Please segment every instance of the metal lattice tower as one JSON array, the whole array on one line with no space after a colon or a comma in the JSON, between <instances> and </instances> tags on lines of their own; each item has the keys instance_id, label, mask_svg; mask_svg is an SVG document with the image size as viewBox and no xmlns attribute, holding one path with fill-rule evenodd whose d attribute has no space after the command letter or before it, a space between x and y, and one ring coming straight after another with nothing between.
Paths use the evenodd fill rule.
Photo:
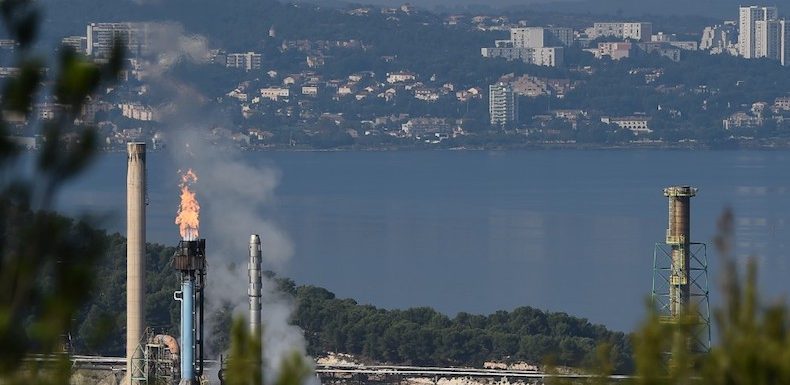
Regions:
<instances>
[{"instance_id":1,"label":"metal lattice tower","mask_svg":"<svg viewBox=\"0 0 790 385\"><path fill-rule=\"evenodd\" d=\"M710 347L711 336L706 244L690 242L690 199L696 195L698 189L688 186L675 186L664 189L664 195L669 199L669 219L665 242L656 244L654 252L652 297L663 322L675 322L682 314L694 314L698 317L699 329L695 335L697 350L707 351Z\"/></svg>"}]
</instances>

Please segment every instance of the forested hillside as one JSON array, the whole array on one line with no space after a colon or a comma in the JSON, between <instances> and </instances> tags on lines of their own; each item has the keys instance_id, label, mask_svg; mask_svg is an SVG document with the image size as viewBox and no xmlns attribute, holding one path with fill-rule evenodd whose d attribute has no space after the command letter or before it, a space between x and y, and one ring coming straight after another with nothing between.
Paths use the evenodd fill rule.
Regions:
<instances>
[{"instance_id":1,"label":"forested hillside","mask_svg":"<svg viewBox=\"0 0 790 385\"><path fill-rule=\"evenodd\" d=\"M339 299L325 289L308 285L298 286L291 280L268 273L270 278L275 279L282 290L295 297L297 306L292 322L304 329L309 352L315 356L330 351L347 353L382 362L422 365L481 365L484 360L524 360L538 364L551 357L559 365L582 366L588 363L597 345L606 342L614 346L614 359L620 372L631 371L630 347L627 336L563 313L550 313L527 307L520 307L510 312L500 311L487 316L464 313L449 317L430 308L417 308L405 310L387 310L368 305L361 305L350 299ZM73 336L75 351L84 354L122 355L124 350L126 246L124 236L114 234L107 236L108 252L97 272L97 288L90 305L77 314ZM178 307L172 296L178 285L176 274L168 264L175 249L155 244L147 244L147 279L146 324L159 331L178 335ZM231 314L208 314L218 321L208 343L215 350L226 347Z\"/></svg>"}]
</instances>

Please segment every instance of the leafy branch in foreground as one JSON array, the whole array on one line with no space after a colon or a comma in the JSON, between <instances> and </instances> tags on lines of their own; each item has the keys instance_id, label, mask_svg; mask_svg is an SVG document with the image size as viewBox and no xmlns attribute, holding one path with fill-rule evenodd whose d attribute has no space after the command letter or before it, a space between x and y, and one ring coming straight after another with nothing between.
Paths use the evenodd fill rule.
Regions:
<instances>
[{"instance_id":1,"label":"leafy branch in foreground","mask_svg":"<svg viewBox=\"0 0 790 385\"><path fill-rule=\"evenodd\" d=\"M95 156L97 138L93 128L74 125L88 97L102 84L116 80L121 64L121 46L116 44L112 58L107 64L101 65L91 62L68 49L63 49L56 65L58 72L54 79L47 78L43 60L32 52L39 25L40 13L33 0L3 0L0 5L4 26L9 36L17 42L16 63L19 73L4 82L0 104L0 245L0 370L0 383L31 383L46 384L67 383L68 365L62 363L50 371L41 371L33 365L23 368L22 361L32 353L46 354L62 350L63 336L70 328L74 314L87 298L92 287L94 262L103 254L104 246L101 234L91 227L87 218L74 224L52 213L54 199L60 188L85 168ZM38 94L48 92L40 87L44 81L55 84L49 92L62 110L54 119L35 127L43 137L40 150L33 158L35 166L32 175L21 171L23 152L11 139L14 127L9 124L10 117L23 117L27 122ZM77 138L67 146L63 139L66 132Z\"/></svg>"},{"instance_id":2,"label":"leafy branch in foreground","mask_svg":"<svg viewBox=\"0 0 790 385\"><path fill-rule=\"evenodd\" d=\"M250 333L247 329L247 325L243 317L234 319L231 331L231 345L225 373L225 385L259 385L263 383L262 372L260 366L263 349L259 333ZM283 358L276 377L271 385L302 385L312 375L312 371L301 354L296 350Z\"/></svg>"}]
</instances>

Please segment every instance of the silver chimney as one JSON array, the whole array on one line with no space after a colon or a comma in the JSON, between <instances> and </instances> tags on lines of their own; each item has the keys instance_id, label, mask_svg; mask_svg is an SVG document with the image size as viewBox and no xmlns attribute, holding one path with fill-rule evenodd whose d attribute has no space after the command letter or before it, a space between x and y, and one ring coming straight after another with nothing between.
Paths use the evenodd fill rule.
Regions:
<instances>
[{"instance_id":1,"label":"silver chimney","mask_svg":"<svg viewBox=\"0 0 790 385\"><path fill-rule=\"evenodd\" d=\"M259 235L255 234L250 236L248 273L249 275L249 286L248 290L250 318L249 322L251 335L256 336L262 332L261 327L261 299L262 295L261 250L261 244Z\"/></svg>"}]
</instances>

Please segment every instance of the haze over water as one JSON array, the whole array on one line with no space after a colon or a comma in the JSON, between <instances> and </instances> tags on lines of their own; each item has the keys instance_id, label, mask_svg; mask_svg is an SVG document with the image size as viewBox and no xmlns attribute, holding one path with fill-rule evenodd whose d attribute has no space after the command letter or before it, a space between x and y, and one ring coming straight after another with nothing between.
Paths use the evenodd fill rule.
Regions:
<instances>
[{"instance_id":1,"label":"haze over water","mask_svg":"<svg viewBox=\"0 0 790 385\"><path fill-rule=\"evenodd\" d=\"M457 312L486 313L526 305L581 316L619 330L631 330L644 314L643 303L651 288L654 243L664 240L667 218L667 203L662 187L689 184L701 189L692 202L692 240L709 243L710 278L718 278L716 255L711 243L717 218L727 204L735 211L739 259L751 254L760 255L761 285L770 299L788 293L787 277L790 273L787 241L790 237L790 154L786 152L716 151L564 151L306 152L244 153L243 162L276 168L282 173L276 201L263 215L274 220L291 238L296 255L278 271L300 283L323 286L341 296L387 308L431 306L452 316ZM60 198L60 208L72 214L88 210L115 213L105 224L113 231L125 232L125 153L107 154ZM173 218L177 204L177 167L165 152L148 154L149 195L147 240L174 245L179 236ZM243 243L254 229L241 229L238 236ZM713 285L712 302L720 299ZM233 227L233 218L224 219Z\"/></svg>"}]
</instances>

